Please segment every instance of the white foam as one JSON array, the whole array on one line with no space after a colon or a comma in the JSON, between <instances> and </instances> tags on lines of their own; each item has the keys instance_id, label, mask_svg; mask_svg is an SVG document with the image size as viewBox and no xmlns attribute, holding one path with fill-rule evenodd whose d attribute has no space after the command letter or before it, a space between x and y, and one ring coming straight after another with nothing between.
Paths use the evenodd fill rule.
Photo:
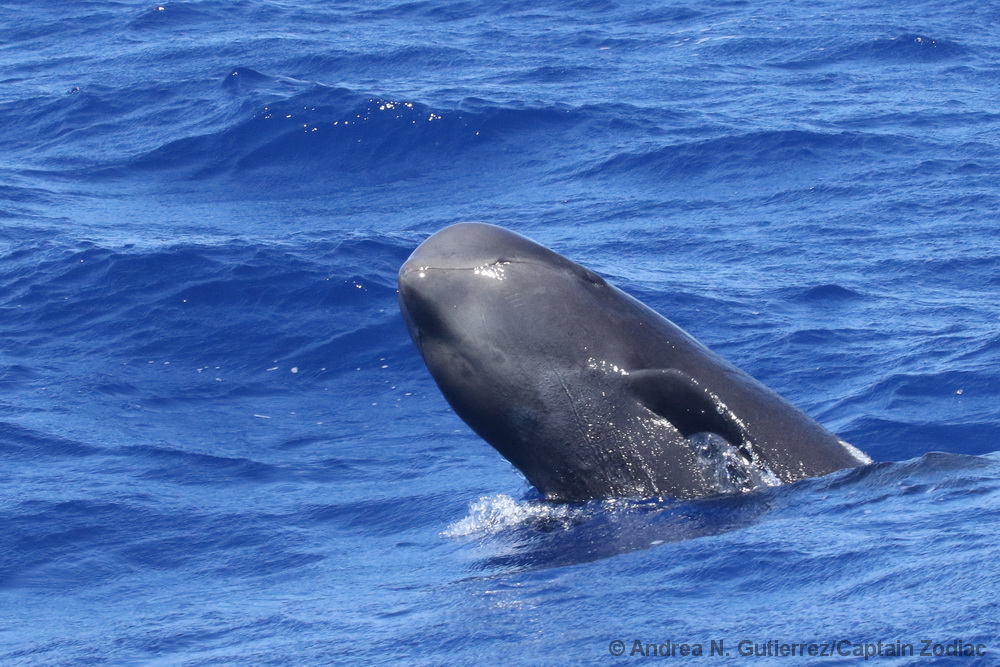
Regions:
<instances>
[{"instance_id":1,"label":"white foam","mask_svg":"<svg viewBox=\"0 0 1000 667\"><path fill-rule=\"evenodd\" d=\"M500 494L495 496L483 497L469 505L469 515L448 526L441 534L448 538L494 535L506 530L530 524L554 522L569 524L582 511L578 508L539 501L519 501L506 494Z\"/></svg>"},{"instance_id":2,"label":"white foam","mask_svg":"<svg viewBox=\"0 0 1000 667\"><path fill-rule=\"evenodd\" d=\"M866 454L846 441L840 440L840 444L842 444L856 459L860 461L863 466L871 463L874 461Z\"/></svg>"}]
</instances>

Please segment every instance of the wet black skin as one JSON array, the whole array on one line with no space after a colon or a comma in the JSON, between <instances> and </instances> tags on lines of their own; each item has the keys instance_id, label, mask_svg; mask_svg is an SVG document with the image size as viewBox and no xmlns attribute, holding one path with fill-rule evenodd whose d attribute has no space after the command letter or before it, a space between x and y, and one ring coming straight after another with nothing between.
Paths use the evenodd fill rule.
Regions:
<instances>
[{"instance_id":1,"label":"wet black skin","mask_svg":"<svg viewBox=\"0 0 1000 667\"><path fill-rule=\"evenodd\" d=\"M399 271L400 308L411 335L441 391L456 413L509 461L548 499L568 501L613 497L653 497L696 498L821 475L868 462L867 457L845 443L769 389L713 353L673 323L611 285L595 273L516 233L489 224L461 223L437 232L415 250Z\"/></svg>"}]
</instances>

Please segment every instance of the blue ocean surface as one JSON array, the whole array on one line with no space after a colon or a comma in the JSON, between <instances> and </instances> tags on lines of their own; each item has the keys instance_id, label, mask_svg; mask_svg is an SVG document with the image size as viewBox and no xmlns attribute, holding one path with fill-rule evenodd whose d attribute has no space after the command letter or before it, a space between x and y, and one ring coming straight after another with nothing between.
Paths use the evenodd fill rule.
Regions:
<instances>
[{"instance_id":1,"label":"blue ocean surface","mask_svg":"<svg viewBox=\"0 0 1000 667\"><path fill-rule=\"evenodd\" d=\"M0 2L0 665L623 664L656 658L672 664L859 664L855 651L878 650L877 665L1000 664L1000 66L1000 2L580 0L539 3L524 0L75 2ZM872 465L749 494L696 501L626 499L571 505L549 504L448 408L408 337L397 307L397 268L425 237L449 224L470 219L514 229L597 271L784 396L875 459ZM833 651L790 659L780 646L808 644Z\"/></svg>"}]
</instances>

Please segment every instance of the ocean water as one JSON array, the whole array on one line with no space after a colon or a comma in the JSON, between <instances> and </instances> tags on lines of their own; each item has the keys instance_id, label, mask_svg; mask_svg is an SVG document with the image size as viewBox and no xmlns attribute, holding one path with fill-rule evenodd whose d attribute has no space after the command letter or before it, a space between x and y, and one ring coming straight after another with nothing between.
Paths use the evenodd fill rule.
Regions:
<instances>
[{"instance_id":1,"label":"ocean water","mask_svg":"<svg viewBox=\"0 0 1000 667\"><path fill-rule=\"evenodd\" d=\"M311 1L32 2L0 3L0 664L36 664L627 664L655 657L685 664L684 643L709 664L856 664L853 652L883 643L877 664L1000 664L1000 185L998 2L739 1ZM746 495L689 502L645 498L557 506L541 501L517 472L450 412L408 338L396 305L396 270L422 238L464 219L495 223L522 232L608 277L871 455L873 465ZM835 646L831 656L780 657L780 644ZM957 644L979 654L949 659Z\"/></svg>"}]
</instances>

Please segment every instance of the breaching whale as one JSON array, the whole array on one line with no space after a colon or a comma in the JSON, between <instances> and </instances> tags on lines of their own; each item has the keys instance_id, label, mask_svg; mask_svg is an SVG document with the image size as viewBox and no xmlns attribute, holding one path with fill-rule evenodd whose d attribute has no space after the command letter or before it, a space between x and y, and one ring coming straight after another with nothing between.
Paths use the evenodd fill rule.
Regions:
<instances>
[{"instance_id":1,"label":"breaching whale","mask_svg":"<svg viewBox=\"0 0 1000 667\"><path fill-rule=\"evenodd\" d=\"M777 394L705 347L675 324L613 286L592 271L510 230L482 223L460 223L436 232L417 248L399 270L399 305L411 336L446 400L465 422L515 466L548 500L575 501L614 497L670 497L683 499L738 492L824 474L870 462L868 457L825 429Z\"/></svg>"}]
</instances>

